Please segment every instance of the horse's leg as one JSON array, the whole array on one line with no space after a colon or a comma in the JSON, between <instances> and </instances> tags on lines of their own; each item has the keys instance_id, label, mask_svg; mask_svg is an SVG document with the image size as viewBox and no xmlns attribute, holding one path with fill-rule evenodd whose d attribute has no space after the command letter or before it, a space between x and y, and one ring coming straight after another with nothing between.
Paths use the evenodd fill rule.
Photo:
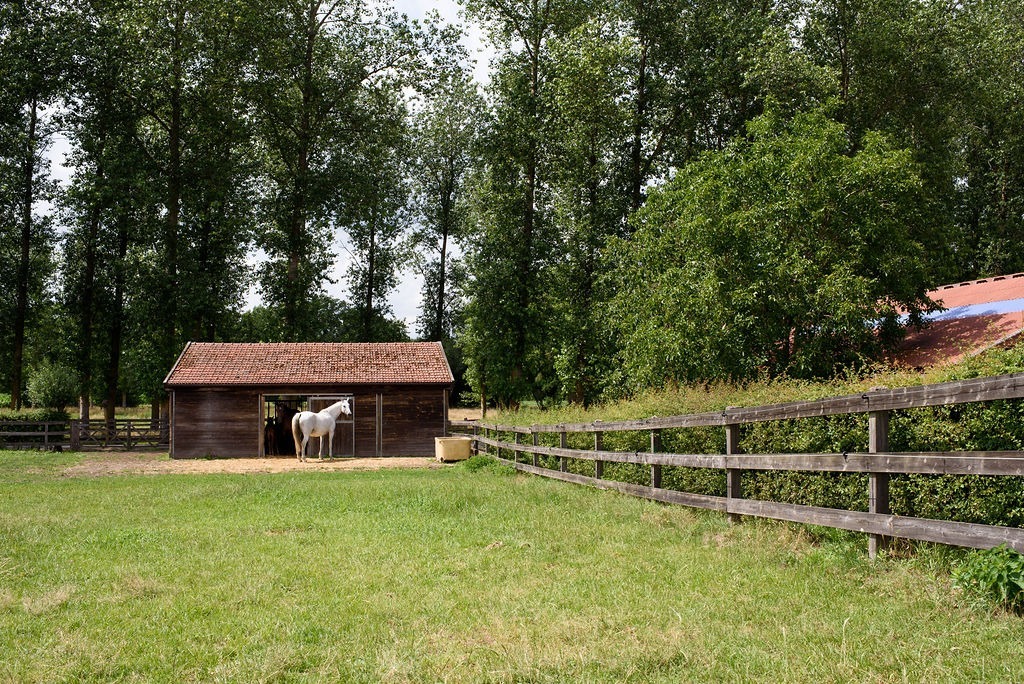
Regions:
<instances>
[{"instance_id":1,"label":"horse's leg","mask_svg":"<svg viewBox=\"0 0 1024 684\"><path fill-rule=\"evenodd\" d=\"M295 454L298 460L302 461L302 446L300 442L302 431L299 422L299 414L295 414L292 419L291 425Z\"/></svg>"},{"instance_id":2,"label":"horse's leg","mask_svg":"<svg viewBox=\"0 0 1024 684\"><path fill-rule=\"evenodd\" d=\"M329 436L328 447L329 459L333 461L333 441L335 429L335 425L336 424L332 423L329 429Z\"/></svg>"},{"instance_id":3,"label":"horse's leg","mask_svg":"<svg viewBox=\"0 0 1024 684\"><path fill-rule=\"evenodd\" d=\"M300 461L305 462L305 450L310 439L310 435L303 431L303 437L301 443L300 453L299 458Z\"/></svg>"}]
</instances>

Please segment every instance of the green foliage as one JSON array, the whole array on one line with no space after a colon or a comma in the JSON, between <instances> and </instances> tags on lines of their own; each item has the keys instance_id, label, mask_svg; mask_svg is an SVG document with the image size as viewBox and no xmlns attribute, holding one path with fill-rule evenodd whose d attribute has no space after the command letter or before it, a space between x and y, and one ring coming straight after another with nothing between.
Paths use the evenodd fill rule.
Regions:
<instances>
[{"instance_id":1,"label":"green foliage","mask_svg":"<svg viewBox=\"0 0 1024 684\"><path fill-rule=\"evenodd\" d=\"M18 411L4 410L0 410L0 421L44 422L54 422L65 421L69 419L69 414L63 410L48 408L36 408L34 409L22 409Z\"/></svg>"},{"instance_id":2,"label":"green foliage","mask_svg":"<svg viewBox=\"0 0 1024 684\"><path fill-rule=\"evenodd\" d=\"M867 135L855 146L847 139L845 128L820 111L797 114L789 121L767 114L751 123L751 140L741 140L686 167L650 200L638 217L633 239L613 242L610 247L611 283L616 294L610 303L610 319L622 342L620 383L635 389L675 381L754 377L761 371L794 376L832 375L837 368L872 357L881 341L867 321L878 320L884 332L894 330L899 306L915 311L925 304L926 266L914 227L922 205L919 173L908 152L893 148L882 135Z\"/></svg>"},{"instance_id":3,"label":"green foliage","mask_svg":"<svg viewBox=\"0 0 1024 684\"><path fill-rule=\"evenodd\" d=\"M34 406L53 409L62 413L66 407L75 403L78 391L76 372L71 367L58 363L43 361L30 371L27 388L29 399Z\"/></svg>"},{"instance_id":4,"label":"green foliage","mask_svg":"<svg viewBox=\"0 0 1024 684\"><path fill-rule=\"evenodd\" d=\"M633 397L587 409L575 404L542 411L530 408L511 413L503 411L493 418L497 423L527 425L621 420L719 411L729 406L757 406L861 393L877 386L896 387L960 380L965 378L1024 372L1024 346L996 350L953 366L925 374L892 372L816 382L779 378L741 384L720 383L684 386L639 394ZM1024 477L986 477L966 475L894 475L890 482L891 511L898 515L1017 527L1024 526ZM893 451L1024 450L1024 400L1007 400L973 404L893 412L890 425L890 447ZM739 447L746 453L823 453L866 452L869 444L866 415L840 415L826 417L753 423L742 428ZM754 499L863 511L867 510L867 475L856 474L750 471L743 474L743 496ZM674 453L724 454L725 441L721 428L662 429L662 450ZM725 476L721 471L689 468L664 468L663 486L692 493L725 496ZM620 451L647 451L650 447L647 432L605 432L604 449ZM639 484L650 483L650 470L643 466L607 463L604 477ZM569 435L570 448L593 449L591 434ZM570 471L592 476L593 463L586 461L570 462ZM540 434L540 444L557 447L557 434ZM558 468L557 459L546 459L545 467Z\"/></svg>"},{"instance_id":5,"label":"green foliage","mask_svg":"<svg viewBox=\"0 0 1024 684\"><path fill-rule=\"evenodd\" d=\"M992 549L972 552L953 573L954 584L973 600L1024 615L1024 556L1004 545Z\"/></svg>"},{"instance_id":6,"label":"green foliage","mask_svg":"<svg viewBox=\"0 0 1024 684\"><path fill-rule=\"evenodd\" d=\"M351 306L339 299L324 295L310 297L308 305L317 315L308 319L304 340L311 342L396 342L409 341L409 335L404 323L378 310L365 311ZM251 342L280 342L289 341L286 322L279 307L258 306L241 314L230 332L232 340Z\"/></svg>"},{"instance_id":7,"label":"green foliage","mask_svg":"<svg viewBox=\"0 0 1024 684\"><path fill-rule=\"evenodd\" d=\"M482 472L487 472L500 475L512 475L516 473L515 469L510 466L501 463L495 458L491 456L481 454L477 454L462 462L459 467L474 473Z\"/></svg>"}]
</instances>

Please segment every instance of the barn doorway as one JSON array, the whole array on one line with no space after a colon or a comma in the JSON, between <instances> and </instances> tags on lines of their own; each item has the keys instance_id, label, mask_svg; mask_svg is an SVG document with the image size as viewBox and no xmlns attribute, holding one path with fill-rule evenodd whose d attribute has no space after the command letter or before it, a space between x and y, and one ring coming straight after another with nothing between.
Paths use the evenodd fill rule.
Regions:
<instances>
[{"instance_id":1,"label":"barn doorway","mask_svg":"<svg viewBox=\"0 0 1024 684\"><path fill-rule=\"evenodd\" d=\"M336 423L332 452L334 457L352 457L355 453L354 415L355 405L354 396L350 394L333 394L329 395L262 395L261 400L261 420L263 424L261 438L261 455L266 456L296 456L296 451L291 429L291 419L298 412L308 410L317 412L342 399L349 399L352 415L340 415ZM307 446L307 457L319 455L321 438L313 437Z\"/></svg>"}]
</instances>

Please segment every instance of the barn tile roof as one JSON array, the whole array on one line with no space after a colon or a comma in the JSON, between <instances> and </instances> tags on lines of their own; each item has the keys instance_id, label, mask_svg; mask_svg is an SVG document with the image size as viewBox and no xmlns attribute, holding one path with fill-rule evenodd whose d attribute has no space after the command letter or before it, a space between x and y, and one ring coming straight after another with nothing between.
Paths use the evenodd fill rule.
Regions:
<instances>
[{"instance_id":1,"label":"barn tile roof","mask_svg":"<svg viewBox=\"0 0 1024 684\"><path fill-rule=\"evenodd\" d=\"M931 321L925 329L910 333L901 345L895 359L900 365L919 367L955 362L982 352L991 347L1015 342L1024 330L1024 272L971 281L945 285L928 292L929 297L943 306L945 310L925 316Z\"/></svg>"},{"instance_id":2,"label":"barn tile roof","mask_svg":"<svg viewBox=\"0 0 1024 684\"><path fill-rule=\"evenodd\" d=\"M453 383L453 377L441 344L434 342L393 343L213 343L189 342L165 380L167 387L263 385L348 385L415 384L447 385Z\"/></svg>"}]
</instances>

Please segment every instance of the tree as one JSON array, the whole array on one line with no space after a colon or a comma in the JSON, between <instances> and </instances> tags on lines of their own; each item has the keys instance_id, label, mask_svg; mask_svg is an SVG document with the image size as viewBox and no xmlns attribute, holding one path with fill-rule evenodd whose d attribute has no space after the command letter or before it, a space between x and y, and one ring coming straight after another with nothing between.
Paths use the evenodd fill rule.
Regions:
<instances>
[{"instance_id":1,"label":"tree","mask_svg":"<svg viewBox=\"0 0 1024 684\"><path fill-rule=\"evenodd\" d=\"M140 259L140 284L145 295L136 299L135 308L150 323L141 330L147 351L155 356L151 363L142 361L136 372L146 372L145 389L155 405L163 400L162 380L188 337L215 338L219 320L239 306L247 281L243 258L250 239L252 189L248 130L245 125L240 85L250 57L250 36L244 32L248 4L205 0L147 0L134 3L113 3L110 8L120 25L121 82L138 116L134 136L137 147L146 156L148 217L154 228Z\"/></svg>"},{"instance_id":2,"label":"tree","mask_svg":"<svg viewBox=\"0 0 1024 684\"><path fill-rule=\"evenodd\" d=\"M346 275L359 322L357 340L365 342L386 341L377 338L378 333L391 334L378 324L392 314L386 297L398 285L398 272L408 260L406 246L402 239L407 225L407 187L405 183L403 111L396 102L390 120L377 119L380 125L375 133L366 135L356 154L370 169L359 182L360 201L349 206L346 217L346 230L351 246L351 259Z\"/></svg>"},{"instance_id":3,"label":"tree","mask_svg":"<svg viewBox=\"0 0 1024 684\"><path fill-rule=\"evenodd\" d=\"M483 394L486 387L501 404L515 404L528 397L544 400L556 385L553 350L545 343L552 316L542 273L558 252L558 240L550 215L547 178L549 172L547 138L551 119L542 94L550 75L550 41L575 27L585 16L586 4L569 0L527 0L509 3L486 0L466 2L468 14L485 24L494 43L504 51L496 61L490 89L493 113L481 142L481 171L474 183L473 235L469 242L468 260L471 277L468 289L466 351L477 390Z\"/></svg>"},{"instance_id":4,"label":"tree","mask_svg":"<svg viewBox=\"0 0 1024 684\"><path fill-rule=\"evenodd\" d=\"M967 82L956 73L956 60L949 57L959 51L953 30L959 11L951 4L910 0L819 0L810 4L800 36L803 50L815 63L833 72L838 100L837 120L846 125L852 140L858 140L869 130L883 132L898 146L911 150L920 166L920 172L931 207L929 232L920 236L928 250L934 271L945 279L955 279L956 242L953 231L953 202L959 155L956 146L959 104Z\"/></svg>"},{"instance_id":5,"label":"tree","mask_svg":"<svg viewBox=\"0 0 1024 684\"><path fill-rule=\"evenodd\" d=\"M629 87L622 78L631 42L616 35L617 24L591 19L552 44L552 74L545 95L547 108L552 112L551 138L551 192L553 221L559 228L561 254L552 263L552 291L556 321L550 343L557 351L555 363L561 394L580 404L596 399L607 353L598 318L599 305L604 297L598 282L603 247L610 237L623 234L632 196L622 192L616 183L617 161L615 152L630 135L628 95Z\"/></svg>"},{"instance_id":6,"label":"tree","mask_svg":"<svg viewBox=\"0 0 1024 684\"><path fill-rule=\"evenodd\" d=\"M1024 38L1024 22L1019 1L1005 0L998 2L971 2L966 4L957 24L957 43L963 47L957 52L962 118L957 137L962 162L954 182L955 214L957 233L953 239L956 264L954 273L956 278L982 277L1024 271L1024 113L1018 103L1024 98L1024 65L1019 57Z\"/></svg>"},{"instance_id":7,"label":"tree","mask_svg":"<svg viewBox=\"0 0 1024 684\"><path fill-rule=\"evenodd\" d=\"M329 249L338 230L359 222L364 226L382 217L380 203L375 210L363 205L385 201L381 191L386 184L371 179L382 160L367 158L364 147L389 138L401 91L417 67L417 37L403 19L383 10L372 12L361 1L327 2L320 0L295 1L264 5L253 21L257 49L255 67L248 86L261 142L267 154L263 230L259 243L270 257L259 278L264 301L282 308L287 339L303 339L312 323L311 314L303 304L321 293L327 270L334 258ZM375 188L373 197L363 191Z\"/></svg>"},{"instance_id":8,"label":"tree","mask_svg":"<svg viewBox=\"0 0 1024 684\"><path fill-rule=\"evenodd\" d=\"M738 140L721 152L709 153L680 172L639 214L634 239L616 242L611 249L613 297L609 307L614 334L622 338L620 384L631 387L655 386L667 380L683 381L750 377L762 372L800 376L829 375L837 368L867 358L899 337L901 311L919 312L930 304L925 294L929 280L926 255L920 236L920 221L927 207L919 171L909 151L894 147L884 136L871 132L852 145L843 126L819 111L798 114L788 121L769 113L751 123L749 140Z\"/></svg>"},{"instance_id":9,"label":"tree","mask_svg":"<svg viewBox=\"0 0 1024 684\"><path fill-rule=\"evenodd\" d=\"M0 155L5 172L12 174L12 179L4 182L6 188L0 241L19 245L14 256L14 278L10 280L12 296L4 315L11 323L10 360L3 363L10 368L11 408L21 408L27 334L41 301L52 266L52 217L37 213L38 204L51 198L53 187L48 179L45 154L54 130L54 121L49 108L58 101L64 80L62 55L66 53L61 26L63 18L60 6L36 0L25 0L17 2L5 2L0 8L0 80L5 84L0 109L3 113Z\"/></svg>"},{"instance_id":10,"label":"tree","mask_svg":"<svg viewBox=\"0 0 1024 684\"><path fill-rule=\"evenodd\" d=\"M419 319L419 331L424 340L451 340L453 336L455 289L459 287L461 269L453 266L451 252L466 230L467 180L474 166L478 129L483 113L483 101L469 75L459 68L448 71L426 95L424 106L413 114L413 155L411 170L413 205L418 224L414 237L414 245L427 252L422 268L424 277L423 302Z\"/></svg>"}]
</instances>

